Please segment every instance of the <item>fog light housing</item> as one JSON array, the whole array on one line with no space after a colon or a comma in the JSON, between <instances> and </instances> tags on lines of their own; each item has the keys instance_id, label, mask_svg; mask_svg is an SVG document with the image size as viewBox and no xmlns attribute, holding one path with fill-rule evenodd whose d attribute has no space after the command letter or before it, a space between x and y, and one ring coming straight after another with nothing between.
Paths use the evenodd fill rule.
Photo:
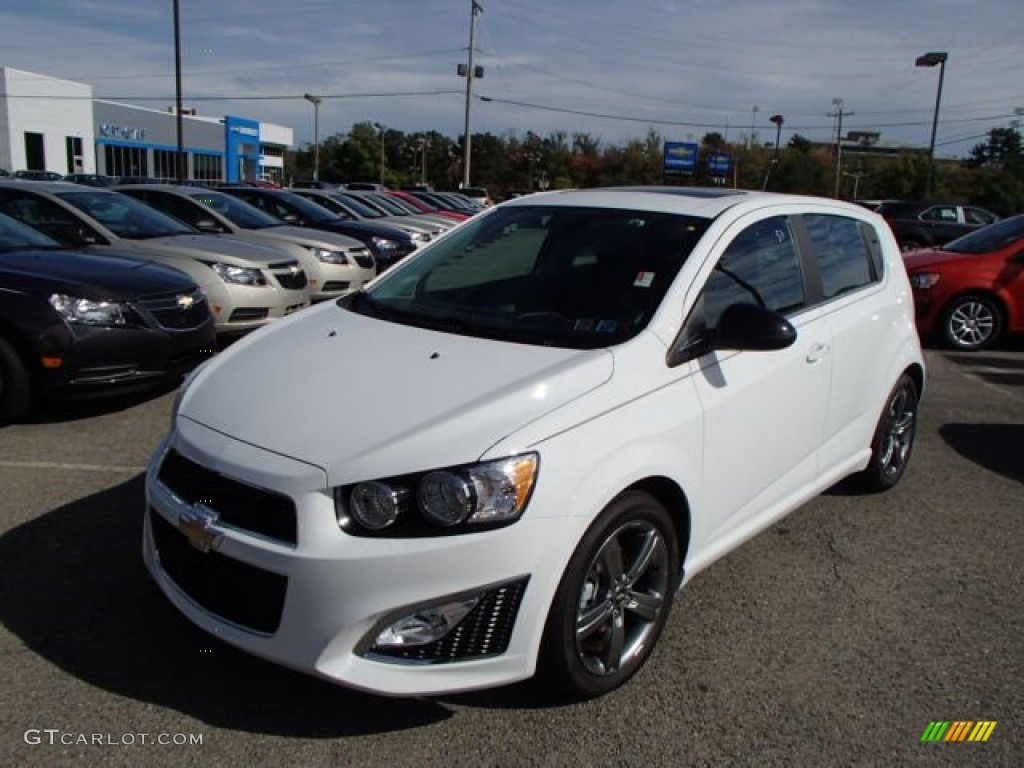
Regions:
<instances>
[{"instance_id":1,"label":"fog light housing","mask_svg":"<svg viewBox=\"0 0 1024 768\"><path fill-rule=\"evenodd\" d=\"M476 606L480 600L479 594L471 597L421 609L414 613L401 618L380 632L375 639L374 646L376 649L427 645L442 638L455 628Z\"/></svg>"}]
</instances>

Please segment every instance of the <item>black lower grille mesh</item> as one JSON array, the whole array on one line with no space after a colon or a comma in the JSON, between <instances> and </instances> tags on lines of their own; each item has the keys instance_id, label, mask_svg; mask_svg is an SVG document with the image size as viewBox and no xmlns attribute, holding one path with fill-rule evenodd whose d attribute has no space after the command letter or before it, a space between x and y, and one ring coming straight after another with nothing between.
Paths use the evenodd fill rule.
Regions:
<instances>
[{"instance_id":1,"label":"black lower grille mesh","mask_svg":"<svg viewBox=\"0 0 1024 768\"><path fill-rule=\"evenodd\" d=\"M501 585L485 592L478 604L448 635L430 644L412 647L388 647L372 646L370 654L403 660L443 663L500 655L507 650L520 606L528 581L527 577L521 580Z\"/></svg>"},{"instance_id":2,"label":"black lower grille mesh","mask_svg":"<svg viewBox=\"0 0 1024 768\"><path fill-rule=\"evenodd\" d=\"M235 624L260 632L272 634L279 628L288 583L286 577L227 557L215 551L202 552L190 544L187 537L154 511L150 510L149 515L155 544L162 569L177 586L205 610Z\"/></svg>"}]
</instances>

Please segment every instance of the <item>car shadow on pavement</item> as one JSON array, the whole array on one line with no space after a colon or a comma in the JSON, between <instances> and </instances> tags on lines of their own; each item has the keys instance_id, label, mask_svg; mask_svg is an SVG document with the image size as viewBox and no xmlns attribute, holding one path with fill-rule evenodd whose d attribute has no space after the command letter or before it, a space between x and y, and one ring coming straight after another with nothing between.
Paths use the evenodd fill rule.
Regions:
<instances>
[{"instance_id":1,"label":"car shadow on pavement","mask_svg":"<svg viewBox=\"0 0 1024 768\"><path fill-rule=\"evenodd\" d=\"M273 665L232 648L193 626L170 605L146 573L141 555L143 479L141 475L112 488L60 507L0 536L0 621L31 650L84 683L130 698L179 711L211 725L246 732L309 738L328 738L403 730L440 722L453 716L449 707L424 699L387 699L347 689Z\"/></svg>"},{"instance_id":2,"label":"car shadow on pavement","mask_svg":"<svg viewBox=\"0 0 1024 768\"><path fill-rule=\"evenodd\" d=\"M993 472L1019 482L1024 482L1024 461L1021 457L1020 446L1024 444L1024 425L1014 424L951 423L940 427L939 432L947 444L963 457Z\"/></svg>"},{"instance_id":3,"label":"car shadow on pavement","mask_svg":"<svg viewBox=\"0 0 1024 768\"><path fill-rule=\"evenodd\" d=\"M174 379L141 391L116 395L49 402L35 402L27 416L20 421L24 424L49 424L79 421L130 409L148 401L156 399L179 388L180 380Z\"/></svg>"}]
</instances>

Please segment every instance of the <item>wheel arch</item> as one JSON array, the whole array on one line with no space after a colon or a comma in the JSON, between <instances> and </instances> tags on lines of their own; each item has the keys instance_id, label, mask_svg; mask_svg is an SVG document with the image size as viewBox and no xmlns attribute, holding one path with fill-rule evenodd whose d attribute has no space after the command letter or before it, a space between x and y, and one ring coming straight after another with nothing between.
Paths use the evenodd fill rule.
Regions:
<instances>
[{"instance_id":1,"label":"wheel arch","mask_svg":"<svg viewBox=\"0 0 1024 768\"><path fill-rule=\"evenodd\" d=\"M672 479L662 476L651 476L635 482L622 490L619 494L634 490L644 491L657 500L668 512L674 527L678 547L680 570L677 587L682 584L684 575L683 570L689 545L691 530L691 512L688 499L682 488Z\"/></svg>"},{"instance_id":2,"label":"wheel arch","mask_svg":"<svg viewBox=\"0 0 1024 768\"><path fill-rule=\"evenodd\" d=\"M34 386L39 374L38 356L31 341L27 335L2 317L0 317L0 339L8 343L22 360Z\"/></svg>"}]
</instances>

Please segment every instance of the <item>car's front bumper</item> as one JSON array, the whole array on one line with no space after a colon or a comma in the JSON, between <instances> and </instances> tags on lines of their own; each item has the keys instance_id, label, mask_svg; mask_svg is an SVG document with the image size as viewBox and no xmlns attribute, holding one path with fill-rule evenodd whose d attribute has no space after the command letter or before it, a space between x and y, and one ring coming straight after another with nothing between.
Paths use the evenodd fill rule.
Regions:
<instances>
[{"instance_id":1,"label":"car's front bumper","mask_svg":"<svg viewBox=\"0 0 1024 768\"><path fill-rule=\"evenodd\" d=\"M184 331L160 331L148 328L117 328L82 326L56 328L45 334L37 349L41 360L47 360L40 369L39 383L45 396L58 399L119 394L151 387L163 381L182 376L216 352L214 325L212 318L199 327Z\"/></svg>"},{"instance_id":2,"label":"car's front bumper","mask_svg":"<svg viewBox=\"0 0 1024 768\"><path fill-rule=\"evenodd\" d=\"M503 529L463 535L415 539L356 538L340 530L323 470L246 444L179 418L179 428L155 455L147 474L147 508L144 541L145 563L167 597L196 624L230 643L275 662L357 688L392 695L422 695L489 687L524 679L533 674L547 611L566 560L586 523L569 518L525 519ZM365 650L382 626L409 609L467 593L481 594L510 586L520 590L516 612L497 618L513 622L501 653L480 653L476 647L465 657L424 660L383 659ZM171 448L201 467L250 487L272 488L295 503L296 534L293 542L244 528L238 515L206 525L193 544L184 533L193 505L170 490L157 476L162 456ZM206 553L195 547L205 543L211 545Z\"/></svg>"}]
</instances>

